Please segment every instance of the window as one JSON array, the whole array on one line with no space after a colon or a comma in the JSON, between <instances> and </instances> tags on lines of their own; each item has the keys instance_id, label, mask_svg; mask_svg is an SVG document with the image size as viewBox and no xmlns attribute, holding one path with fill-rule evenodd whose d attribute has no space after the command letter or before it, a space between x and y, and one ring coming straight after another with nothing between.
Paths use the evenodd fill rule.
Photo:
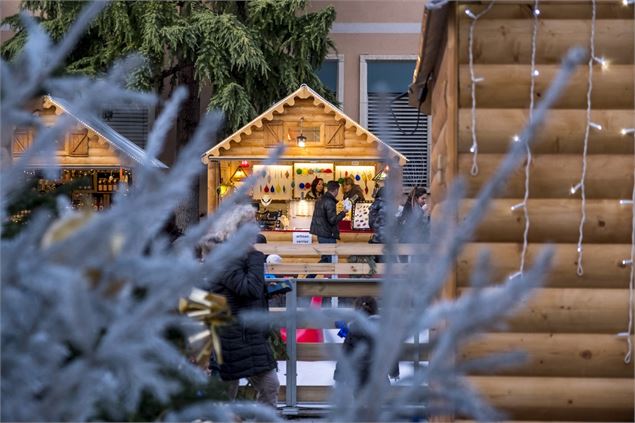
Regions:
<instances>
[{"instance_id":1,"label":"window","mask_svg":"<svg viewBox=\"0 0 635 423\"><path fill-rule=\"evenodd\" d=\"M141 148L145 148L148 135L149 121L149 112L147 108L130 106L131 107L118 107L108 110L103 113L103 121L120 134Z\"/></svg>"},{"instance_id":2,"label":"window","mask_svg":"<svg viewBox=\"0 0 635 423\"><path fill-rule=\"evenodd\" d=\"M343 84L344 74L344 60L343 55L329 55L323 63L316 73L323 84L334 93L339 103L339 107L342 108L344 99L344 88Z\"/></svg>"},{"instance_id":3,"label":"window","mask_svg":"<svg viewBox=\"0 0 635 423\"><path fill-rule=\"evenodd\" d=\"M408 158L408 163L404 166L403 181L405 192L416 186L423 186L428 187L429 179L429 116L420 113L418 109L409 105L407 91L413 75L416 62L416 56L360 56L360 120L363 125Z\"/></svg>"}]
</instances>

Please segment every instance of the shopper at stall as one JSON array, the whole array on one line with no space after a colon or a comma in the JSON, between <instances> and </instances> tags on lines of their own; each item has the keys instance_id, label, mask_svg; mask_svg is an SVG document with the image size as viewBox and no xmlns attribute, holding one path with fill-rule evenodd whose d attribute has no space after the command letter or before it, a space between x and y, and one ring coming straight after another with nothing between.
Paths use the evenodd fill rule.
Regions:
<instances>
[{"instance_id":1,"label":"shopper at stall","mask_svg":"<svg viewBox=\"0 0 635 423\"><path fill-rule=\"evenodd\" d=\"M317 200L323 196L325 192L325 184L323 179L317 177L312 181L310 191L307 193L306 198L308 200Z\"/></svg>"},{"instance_id":2,"label":"shopper at stall","mask_svg":"<svg viewBox=\"0 0 635 423\"><path fill-rule=\"evenodd\" d=\"M226 382L228 395L231 400L236 399L240 378L247 378L256 390L258 401L276 407L279 388L279 384L276 370L277 364L267 338L268 331L245 325L239 320L242 313L249 311L268 310L264 272L265 255L251 247L245 255L223 264L223 270L219 276L206 287L213 292L225 296L232 314L237 320L218 329L221 343L222 362L211 355L210 368L213 374L218 374L222 380ZM249 205L241 205L233 212L227 214L227 218L215 223L213 229L202 239L202 248L205 257L217 246L223 243L244 224L255 222L255 209Z\"/></svg>"},{"instance_id":3,"label":"shopper at stall","mask_svg":"<svg viewBox=\"0 0 635 423\"><path fill-rule=\"evenodd\" d=\"M385 213L384 192L384 188L380 187L375 193L374 200L369 209L369 226L374 232L368 243L384 243L384 237Z\"/></svg>"},{"instance_id":4,"label":"shopper at stall","mask_svg":"<svg viewBox=\"0 0 635 423\"><path fill-rule=\"evenodd\" d=\"M343 199L349 199L354 202L361 201L365 200L364 194L362 188L354 182L353 178L349 177L345 177L343 183Z\"/></svg>"},{"instance_id":5,"label":"shopper at stall","mask_svg":"<svg viewBox=\"0 0 635 423\"><path fill-rule=\"evenodd\" d=\"M429 216L426 202L427 190L422 187L415 187L408 196L404 205L399 221L401 229L400 240L403 242L415 242L423 240L429 231Z\"/></svg>"},{"instance_id":6,"label":"shopper at stall","mask_svg":"<svg viewBox=\"0 0 635 423\"><path fill-rule=\"evenodd\" d=\"M339 192L339 183L336 181L329 181L326 186L326 192L316 203L310 227L310 233L316 235L319 243L330 244L335 244L340 235L338 224L352 208L352 204L349 200L344 202L344 211L337 213L337 196ZM330 256L322 256L320 263L329 263L331 260Z\"/></svg>"}]
</instances>

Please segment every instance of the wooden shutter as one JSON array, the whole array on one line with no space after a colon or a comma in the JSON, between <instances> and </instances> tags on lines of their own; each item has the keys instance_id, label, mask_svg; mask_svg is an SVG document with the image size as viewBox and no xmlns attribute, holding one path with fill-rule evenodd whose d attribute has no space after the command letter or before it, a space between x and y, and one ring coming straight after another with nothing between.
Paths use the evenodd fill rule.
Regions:
<instances>
[{"instance_id":1,"label":"wooden shutter","mask_svg":"<svg viewBox=\"0 0 635 423\"><path fill-rule=\"evenodd\" d=\"M324 145L328 148L344 148L344 141L345 127L343 122L339 124L325 124L325 143Z\"/></svg>"},{"instance_id":2,"label":"wooden shutter","mask_svg":"<svg viewBox=\"0 0 635 423\"><path fill-rule=\"evenodd\" d=\"M284 126L282 121L272 121L270 122L265 122L263 126L264 128L264 141L265 147L274 147L279 144L284 142Z\"/></svg>"},{"instance_id":3,"label":"wooden shutter","mask_svg":"<svg viewBox=\"0 0 635 423\"><path fill-rule=\"evenodd\" d=\"M70 133L68 137L69 155L72 156L88 156L89 148L88 129L78 129Z\"/></svg>"},{"instance_id":4,"label":"wooden shutter","mask_svg":"<svg viewBox=\"0 0 635 423\"><path fill-rule=\"evenodd\" d=\"M17 155L22 154L31 146L32 140L32 132L25 128L17 128L14 133L12 150L13 154Z\"/></svg>"}]
</instances>

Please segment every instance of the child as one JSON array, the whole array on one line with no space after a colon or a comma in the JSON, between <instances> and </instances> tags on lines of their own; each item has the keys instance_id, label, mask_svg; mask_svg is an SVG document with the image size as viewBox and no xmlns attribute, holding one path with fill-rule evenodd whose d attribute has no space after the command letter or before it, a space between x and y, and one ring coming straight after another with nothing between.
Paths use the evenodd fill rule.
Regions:
<instances>
[{"instance_id":1,"label":"child","mask_svg":"<svg viewBox=\"0 0 635 423\"><path fill-rule=\"evenodd\" d=\"M345 356L349 357L357 354L356 359L352 364L355 368L358 377L357 384L357 389L367 383L370 377L370 371L372 363L374 345L374 341L373 337L357 324L353 321L348 327L343 345L343 352ZM379 319L377 302L373 297L367 296L357 297L354 303L354 308L369 316L369 322L377 324ZM344 362L338 362L335 369L334 378L337 382L343 382L346 375L342 369ZM390 377L397 379L399 376L398 362L390 370ZM388 376L385 381L389 383Z\"/></svg>"}]
</instances>

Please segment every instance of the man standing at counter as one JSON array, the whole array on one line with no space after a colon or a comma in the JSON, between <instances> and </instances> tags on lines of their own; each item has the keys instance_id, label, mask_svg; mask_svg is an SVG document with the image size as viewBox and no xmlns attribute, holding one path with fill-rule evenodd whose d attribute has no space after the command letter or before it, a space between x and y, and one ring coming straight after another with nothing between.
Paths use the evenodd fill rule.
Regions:
<instances>
[{"instance_id":1,"label":"man standing at counter","mask_svg":"<svg viewBox=\"0 0 635 423\"><path fill-rule=\"evenodd\" d=\"M326 192L316 203L310 227L310 233L317 236L318 243L331 244L335 244L340 237L338 224L352 208L352 203L346 199L344 202L344 211L337 213L337 196L339 192L339 183L336 181L329 181L326 186ZM331 257L323 255L319 263L331 263Z\"/></svg>"}]
</instances>

